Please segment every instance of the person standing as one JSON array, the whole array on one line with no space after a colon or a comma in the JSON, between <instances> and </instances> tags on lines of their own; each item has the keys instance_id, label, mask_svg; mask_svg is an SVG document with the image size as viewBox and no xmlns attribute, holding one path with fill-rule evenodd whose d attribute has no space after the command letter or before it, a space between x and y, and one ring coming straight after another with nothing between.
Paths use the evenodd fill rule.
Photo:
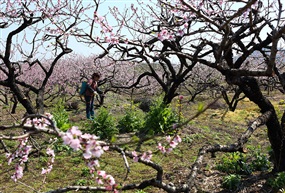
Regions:
<instances>
[{"instance_id":1,"label":"person standing","mask_svg":"<svg viewBox=\"0 0 285 193\"><path fill-rule=\"evenodd\" d=\"M87 88L85 92L84 97L86 105L86 115L87 119L94 119L94 113L95 115L94 108L94 97L96 93L96 92L101 95L102 93L98 86L98 82L101 76L99 73L93 73L92 77L87 82Z\"/></svg>"}]
</instances>

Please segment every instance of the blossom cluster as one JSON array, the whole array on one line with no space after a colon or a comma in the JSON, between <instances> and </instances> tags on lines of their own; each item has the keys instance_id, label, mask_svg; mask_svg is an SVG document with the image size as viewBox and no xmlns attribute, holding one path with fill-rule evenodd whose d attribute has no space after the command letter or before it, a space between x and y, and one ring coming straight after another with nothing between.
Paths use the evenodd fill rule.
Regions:
<instances>
[{"instance_id":1,"label":"blossom cluster","mask_svg":"<svg viewBox=\"0 0 285 193\"><path fill-rule=\"evenodd\" d=\"M118 191L112 187L116 186L115 179L113 178L114 177L108 174L104 171L101 170L97 172L98 176L96 179L97 183L100 184L108 184L108 186L106 186L106 190L110 190L108 191L114 190L114 193L117 193Z\"/></svg>"},{"instance_id":2,"label":"blossom cluster","mask_svg":"<svg viewBox=\"0 0 285 193\"><path fill-rule=\"evenodd\" d=\"M136 162L138 162L139 158L140 159L144 161L150 161L152 157L152 151L149 150L145 152L141 155L138 155L136 151L134 151L132 152L133 160Z\"/></svg>"},{"instance_id":3,"label":"blossom cluster","mask_svg":"<svg viewBox=\"0 0 285 193\"><path fill-rule=\"evenodd\" d=\"M166 141L169 143L165 146L164 146L160 143L158 143L158 148L163 154L168 153L169 153L175 148L176 148L179 143L181 143L182 140L181 139L179 135L177 135L173 137L169 136L166 137Z\"/></svg>"},{"instance_id":4,"label":"blossom cluster","mask_svg":"<svg viewBox=\"0 0 285 193\"><path fill-rule=\"evenodd\" d=\"M110 26L105 18L101 16L96 12L94 12L94 22L98 24L99 26L100 24L100 26L102 30L101 29L101 34L103 34L105 35L104 40L106 43L117 44L119 43L119 39L113 31L113 30L112 26ZM97 42L99 39L98 37Z\"/></svg>"},{"instance_id":5,"label":"blossom cluster","mask_svg":"<svg viewBox=\"0 0 285 193\"><path fill-rule=\"evenodd\" d=\"M166 140L168 144L165 146L164 146L160 143L159 142L157 147L163 154L172 152L173 149L177 147L178 144L182 142L182 141L179 135L177 135L173 137L169 136L166 137ZM140 155L135 151L132 152L133 161L138 162L140 158L141 160L146 161L150 161L152 157L152 151L148 150L149 151L144 152Z\"/></svg>"},{"instance_id":6,"label":"blossom cluster","mask_svg":"<svg viewBox=\"0 0 285 193\"><path fill-rule=\"evenodd\" d=\"M19 158L18 162L15 167L15 171L13 175L11 177L15 182L19 179L23 177L23 169L22 165L26 162L28 161L28 156L31 149L31 146L27 145L28 139L29 138L21 138L23 139L19 139L20 144L19 145L15 151L14 153L7 153L6 156L8 160L8 164L9 166L14 159Z\"/></svg>"},{"instance_id":7,"label":"blossom cluster","mask_svg":"<svg viewBox=\"0 0 285 193\"><path fill-rule=\"evenodd\" d=\"M81 150L83 151L83 156L86 161L91 173L93 174L96 170L98 175L99 176L95 179L99 184L103 184L106 183L106 187L108 190L112 189L115 184L115 182L114 178L110 175L106 174L106 172L104 171L97 171L96 167L97 168L100 167L99 160L98 160L104 152L108 150L110 148L101 141L99 141L97 136L86 133L84 134L81 132L77 126L73 126L65 133L63 133L61 137L62 137L64 144L69 145L72 149L76 151Z\"/></svg>"},{"instance_id":8,"label":"blossom cluster","mask_svg":"<svg viewBox=\"0 0 285 193\"><path fill-rule=\"evenodd\" d=\"M54 159L55 159L55 155L54 150L50 149L52 148L47 148L47 152L46 150L47 155L51 156L51 158L49 162L48 161L48 165L47 169L42 168L42 173L40 174L46 174L50 173L53 167Z\"/></svg>"},{"instance_id":9,"label":"blossom cluster","mask_svg":"<svg viewBox=\"0 0 285 193\"><path fill-rule=\"evenodd\" d=\"M51 122L49 121L53 119L53 116L49 113L45 113L45 117L38 118L36 117L37 118L32 117L34 118L29 118L26 120L25 121L24 126L27 127L35 127L41 129L41 128L45 128L49 127Z\"/></svg>"}]
</instances>

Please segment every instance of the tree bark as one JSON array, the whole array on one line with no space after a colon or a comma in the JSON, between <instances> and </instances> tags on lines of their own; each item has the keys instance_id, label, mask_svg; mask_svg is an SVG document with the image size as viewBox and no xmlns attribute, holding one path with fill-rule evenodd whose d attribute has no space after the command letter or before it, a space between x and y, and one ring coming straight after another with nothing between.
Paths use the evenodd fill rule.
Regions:
<instances>
[{"instance_id":1,"label":"tree bark","mask_svg":"<svg viewBox=\"0 0 285 193\"><path fill-rule=\"evenodd\" d=\"M10 86L9 86L12 92L13 93L15 94L19 102L23 105L26 110L28 114L34 114L36 113L35 109L32 104L28 99L23 93L17 85L12 82L11 84L10 82Z\"/></svg>"},{"instance_id":2,"label":"tree bark","mask_svg":"<svg viewBox=\"0 0 285 193\"><path fill-rule=\"evenodd\" d=\"M284 142L284 135L285 133L283 128L282 128L273 105L271 103L262 93L259 87L258 83L256 79L251 77L241 77L243 78L239 78L239 79L236 83L247 97L253 102L259 106L261 113L266 113L264 112L271 111L271 115L267 122L266 121L267 131L268 136L273 152L273 157L274 171L278 172L283 171L285 171L285 149L283 144Z\"/></svg>"}]
</instances>

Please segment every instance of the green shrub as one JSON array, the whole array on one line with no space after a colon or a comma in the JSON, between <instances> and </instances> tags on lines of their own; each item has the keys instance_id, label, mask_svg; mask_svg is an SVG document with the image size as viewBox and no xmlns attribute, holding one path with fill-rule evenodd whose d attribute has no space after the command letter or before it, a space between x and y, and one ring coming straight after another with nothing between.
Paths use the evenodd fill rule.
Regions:
<instances>
[{"instance_id":1,"label":"green shrub","mask_svg":"<svg viewBox=\"0 0 285 193\"><path fill-rule=\"evenodd\" d=\"M254 147L254 149L250 148L255 152L245 154L238 152L223 154L221 162L217 165L217 169L223 172L229 173L234 174L232 173L245 174L249 174L253 172L251 171L265 171L269 169L271 165L271 163L267 157L266 154L262 153L261 150L260 146L256 146L258 147Z\"/></svg>"},{"instance_id":2,"label":"green shrub","mask_svg":"<svg viewBox=\"0 0 285 193\"><path fill-rule=\"evenodd\" d=\"M280 189L280 188L284 188L285 186L285 172L280 172L280 174L279 172L275 178L270 178L267 183L273 188Z\"/></svg>"},{"instance_id":3,"label":"green shrub","mask_svg":"<svg viewBox=\"0 0 285 193\"><path fill-rule=\"evenodd\" d=\"M270 167L271 162L269 160L265 154L261 153L260 149L259 149L252 155L253 159L251 162L251 167L253 171L265 171L269 169Z\"/></svg>"},{"instance_id":4,"label":"green shrub","mask_svg":"<svg viewBox=\"0 0 285 193\"><path fill-rule=\"evenodd\" d=\"M237 190L239 186L241 183L241 176L239 175L234 174L230 174L230 175L224 177L223 179L222 186L227 189L230 190Z\"/></svg>"},{"instance_id":5,"label":"green shrub","mask_svg":"<svg viewBox=\"0 0 285 193\"><path fill-rule=\"evenodd\" d=\"M115 120L114 118L109 112L106 108L102 107L98 110L97 114L92 123L90 129L89 129L86 131L90 133L96 135L102 139L107 139L111 140L112 139L119 133L117 128L115 126Z\"/></svg>"},{"instance_id":6,"label":"green shrub","mask_svg":"<svg viewBox=\"0 0 285 193\"><path fill-rule=\"evenodd\" d=\"M140 130L143 126L144 122L143 116L144 118L144 114L137 109L136 106L132 105L126 109L126 113L125 114L118 122L118 128L120 133L127 133L136 131Z\"/></svg>"},{"instance_id":7,"label":"green shrub","mask_svg":"<svg viewBox=\"0 0 285 193\"><path fill-rule=\"evenodd\" d=\"M168 105L164 104L161 98L157 99L150 108L150 111L146 114L144 127L141 129L140 133L152 135L155 134L164 133L168 133L172 131L173 131L173 125L178 122L178 117L177 115Z\"/></svg>"},{"instance_id":8,"label":"green shrub","mask_svg":"<svg viewBox=\"0 0 285 193\"><path fill-rule=\"evenodd\" d=\"M86 177L91 176L90 169L87 167L85 167L81 169L81 175L82 177Z\"/></svg>"},{"instance_id":9,"label":"green shrub","mask_svg":"<svg viewBox=\"0 0 285 193\"><path fill-rule=\"evenodd\" d=\"M87 183L87 180L83 179L79 179L75 181L74 184L75 185L79 186L83 186L87 185L88 181Z\"/></svg>"},{"instance_id":10,"label":"green shrub","mask_svg":"<svg viewBox=\"0 0 285 193\"><path fill-rule=\"evenodd\" d=\"M63 152L67 152L69 155L72 151L73 153L73 150L70 146L63 144L63 140L60 138L59 140L54 143L53 144L53 149L55 152L56 153Z\"/></svg>"},{"instance_id":11,"label":"green shrub","mask_svg":"<svg viewBox=\"0 0 285 193\"><path fill-rule=\"evenodd\" d=\"M229 173L231 174L238 173L242 174L241 173L249 174L252 172L251 168L246 162L246 158L243 153L238 152L234 152L232 153L228 153L223 155L222 158L221 163L217 165L217 169L223 172Z\"/></svg>"},{"instance_id":12,"label":"green shrub","mask_svg":"<svg viewBox=\"0 0 285 193\"><path fill-rule=\"evenodd\" d=\"M71 126L69 120L69 116L66 110L65 111L64 105L62 100L59 100L59 101L56 105L52 110L52 114L56 123L57 127L63 131L67 131Z\"/></svg>"}]
</instances>

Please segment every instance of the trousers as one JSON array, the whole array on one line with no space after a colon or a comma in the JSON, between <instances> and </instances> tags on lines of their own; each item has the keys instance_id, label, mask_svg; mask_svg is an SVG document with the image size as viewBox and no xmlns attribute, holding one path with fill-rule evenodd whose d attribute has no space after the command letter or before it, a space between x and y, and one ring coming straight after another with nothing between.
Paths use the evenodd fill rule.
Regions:
<instances>
[{"instance_id":1,"label":"trousers","mask_svg":"<svg viewBox=\"0 0 285 193\"><path fill-rule=\"evenodd\" d=\"M85 97L86 109L86 118L89 119L94 119L94 113L95 115L94 108L94 96L86 96L85 94L84 99Z\"/></svg>"}]
</instances>

